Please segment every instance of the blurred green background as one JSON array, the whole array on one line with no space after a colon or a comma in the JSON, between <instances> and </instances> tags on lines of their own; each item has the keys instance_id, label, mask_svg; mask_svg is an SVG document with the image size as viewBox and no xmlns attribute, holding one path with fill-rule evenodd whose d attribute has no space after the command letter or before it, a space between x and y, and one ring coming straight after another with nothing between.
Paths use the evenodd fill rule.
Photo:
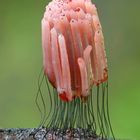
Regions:
<instances>
[{"instance_id":1,"label":"blurred green background","mask_svg":"<svg viewBox=\"0 0 140 140\"><path fill-rule=\"evenodd\" d=\"M37 80L42 64L41 35L41 20L46 4L49 2L45 0L0 0L0 128L11 127L36 127L39 122L39 114L34 101L37 90ZM104 1L100 0L95 0L102 24L105 37L106 50L107 52L109 67L110 105L110 112L112 123L116 137L130 139L140 139L140 74L140 41L139 37L140 29L140 1L136 0L108 0Z\"/></svg>"}]
</instances>

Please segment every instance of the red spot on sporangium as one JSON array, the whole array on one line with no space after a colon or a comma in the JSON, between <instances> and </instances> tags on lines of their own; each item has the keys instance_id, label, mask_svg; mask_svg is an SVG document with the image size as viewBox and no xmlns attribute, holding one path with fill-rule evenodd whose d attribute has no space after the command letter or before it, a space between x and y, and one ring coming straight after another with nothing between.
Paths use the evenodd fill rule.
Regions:
<instances>
[{"instance_id":1,"label":"red spot on sporangium","mask_svg":"<svg viewBox=\"0 0 140 140\"><path fill-rule=\"evenodd\" d=\"M79 6L78 8L75 9L76 12L79 12L80 10Z\"/></svg>"},{"instance_id":2,"label":"red spot on sporangium","mask_svg":"<svg viewBox=\"0 0 140 140\"><path fill-rule=\"evenodd\" d=\"M70 101L69 100L67 97L65 92L59 94L60 99L61 99L66 102Z\"/></svg>"}]
</instances>

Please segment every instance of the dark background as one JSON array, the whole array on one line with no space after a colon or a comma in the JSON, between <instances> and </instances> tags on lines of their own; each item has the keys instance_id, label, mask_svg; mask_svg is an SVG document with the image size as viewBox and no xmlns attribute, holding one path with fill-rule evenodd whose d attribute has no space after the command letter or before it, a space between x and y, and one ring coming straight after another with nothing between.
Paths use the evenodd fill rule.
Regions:
<instances>
[{"instance_id":1,"label":"dark background","mask_svg":"<svg viewBox=\"0 0 140 140\"><path fill-rule=\"evenodd\" d=\"M41 0L0 0L0 128L11 127L36 127L39 122L39 114L34 101L37 90L37 80L42 64L41 34L41 20L46 5L49 1ZM140 5L140 1L136 0L95 0L98 10L103 29L104 34L109 67L110 107L110 112L112 123L116 137L130 139L140 139L140 66Z\"/></svg>"}]
</instances>

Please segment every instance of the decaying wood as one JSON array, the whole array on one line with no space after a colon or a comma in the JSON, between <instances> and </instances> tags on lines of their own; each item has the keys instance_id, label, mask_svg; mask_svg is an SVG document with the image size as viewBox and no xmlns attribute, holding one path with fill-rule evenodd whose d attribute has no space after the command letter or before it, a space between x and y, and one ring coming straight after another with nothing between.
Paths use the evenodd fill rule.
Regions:
<instances>
[{"instance_id":1,"label":"decaying wood","mask_svg":"<svg viewBox=\"0 0 140 140\"><path fill-rule=\"evenodd\" d=\"M0 129L0 140L104 140L96 135L95 134L95 133L90 131L86 129L76 128L78 129L69 129L65 130L57 129L48 129L44 127L40 128L36 128L20 129Z\"/></svg>"}]
</instances>

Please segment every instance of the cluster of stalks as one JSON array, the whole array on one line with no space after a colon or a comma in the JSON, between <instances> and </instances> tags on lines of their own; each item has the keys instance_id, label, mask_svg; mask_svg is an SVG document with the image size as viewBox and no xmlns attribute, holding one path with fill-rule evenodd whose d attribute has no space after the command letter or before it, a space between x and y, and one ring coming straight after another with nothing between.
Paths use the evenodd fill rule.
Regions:
<instances>
[{"instance_id":1,"label":"cluster of stalks","mask_svg":"<svg viewBox=\"0 0 140 140\"><path fill-rule=\"evenodd\" d=\"M90 131L96 135L97 135L103 139L107 139L111 137L115 139L111 125L109 114L108 90L108 82L102 83L102 84L92 88L89 92L90 92L89 97L84 102L83 100L79 98L75 98L73 101L69 102L65 102L59 99L56 89L55 89L51 86L50 85L48 80L45 75L41 72L38 81L38 91L36 97L36 104L40 113L41 117L41 119L39 127L45 126L46 128L53 129L60 129L65 131L67 130L78 129L82 129L86 131ZM49 112L48 110L48 106L50 107Z\"/></svg>"}]
</instances>

